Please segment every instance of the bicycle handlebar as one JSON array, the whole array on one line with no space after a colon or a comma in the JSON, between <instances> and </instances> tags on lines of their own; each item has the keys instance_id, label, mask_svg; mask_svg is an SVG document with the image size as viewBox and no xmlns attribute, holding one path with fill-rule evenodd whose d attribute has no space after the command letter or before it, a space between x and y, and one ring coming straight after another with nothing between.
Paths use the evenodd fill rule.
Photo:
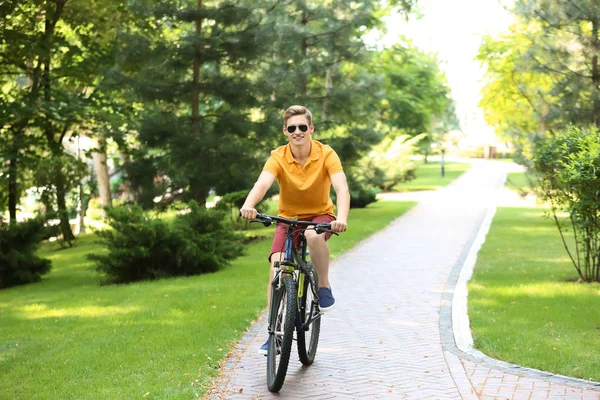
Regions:
<instances>
[{"instance_id":1,"label":"bicycle handlebar","mask_svg":"<svg viewBox=\"0 0 600 400\"><path fill-rule=\"evenodd\" d=\"M277 216L271 216L263 214L257 213L257 220L252 220L249 222L253 222L262 223L266 227L270 226L275 222L280 222L289 225L294 226L313 227L316 232L320 234L326 232L334 234L339 236L339 233L331 230L331 224L308 221L300 221L296 219L289 219Z\"/></svg>"}]
</instances>

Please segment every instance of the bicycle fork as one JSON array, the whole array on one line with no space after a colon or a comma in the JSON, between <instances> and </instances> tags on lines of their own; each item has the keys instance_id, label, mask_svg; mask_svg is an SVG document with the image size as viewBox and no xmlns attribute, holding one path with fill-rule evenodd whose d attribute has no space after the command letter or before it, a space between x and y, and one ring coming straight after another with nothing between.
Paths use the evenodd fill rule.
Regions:
<instances>
[{"instance_id":1,"label":"bicycle fork","mask_svg":"<svg viewBox=\"0 0 600 400\"><path fill-rule=\"evenodd\" d=\"M301 271L298 275L298 284L297 307L298 312L296 318L298 327L305 331L309 331L309 326L321 316L320 312L318 312L318 294L314 287L315 283L311 277ZM310 304L305 304L303 305L301 300L304 296L304 287L305 279L309 280L313 297ZM306 306L310 307L309 319L302 324L302 316L306 315Z\"/></svg>"}]
</instances>

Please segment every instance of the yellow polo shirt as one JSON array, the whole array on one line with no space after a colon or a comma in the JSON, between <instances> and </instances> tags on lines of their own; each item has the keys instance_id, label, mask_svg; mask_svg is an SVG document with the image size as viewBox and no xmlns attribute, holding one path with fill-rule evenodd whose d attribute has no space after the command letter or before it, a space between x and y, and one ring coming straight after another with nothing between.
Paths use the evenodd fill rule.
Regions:
<instances>
[{"instance_id":1,"label":"yellow polo shirt","mask_svg":"<svg viewBox=\"0 0 600 400\"><path fill-rule=\"evenodd\" d=\"M331 181L330 176L343 170L339 157L332 148L312 139L311 152L303 168L293 157L290 145L281 146L272 152L263 169L275 175L280 186L279 209L279 216L286 218L308 219L315 216L328 214L334 216L334 206L330 196Z\"/></svg>"}]
</instances>

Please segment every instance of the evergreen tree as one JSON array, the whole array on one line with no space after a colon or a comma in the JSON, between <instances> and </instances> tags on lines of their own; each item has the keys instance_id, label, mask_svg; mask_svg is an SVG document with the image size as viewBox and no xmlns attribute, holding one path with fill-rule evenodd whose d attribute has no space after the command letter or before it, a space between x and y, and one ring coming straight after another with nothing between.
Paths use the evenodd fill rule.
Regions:
<instances>
[{"instance_id":1,"label":"evergreen tree","mask_svg":"<svg viewBox=\"0 0 600 400\"><path fill-rule=\"evenodd\" d=\"M259 38L262 11L250 2L216 2L206 1L177 3L165 1L148 12L141 7L135 10L140 21L146 21L147 28L131 27L126 33L122 54L123 60L121 73L136 89L144 106L141 117L135 163L150 161L154 167L147 172L159 175L172 194L182 192L183 197L193 198L203 205L210 188L217 188L221 192L247 186L259 167L254 160L254 153L260 146L262 133L252 118L252 110L259 105L255 98L253 84L248 76L266 40ZM137 182L155 182L152 177L142 178L144 171L132 164L128 169L138 171Z\"/></svg>"}]
</instances>

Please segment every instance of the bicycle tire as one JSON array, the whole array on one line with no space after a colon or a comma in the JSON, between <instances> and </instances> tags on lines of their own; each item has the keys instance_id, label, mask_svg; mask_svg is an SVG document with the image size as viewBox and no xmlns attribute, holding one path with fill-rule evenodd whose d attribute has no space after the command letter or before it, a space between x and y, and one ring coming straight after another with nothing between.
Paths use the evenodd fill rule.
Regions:
<instances>
[{"instance_id":1,"label":"bicycle tire","mask_svg":"<svg viewBox=\"0 0 600 400\"><path fill-rule=\"evenodd\" d=\"M267 360L267 383L269 391L274 392L278 392L283 385L286 375L290 357L296 318L297 296L297 292L294 279L288 275L282 277L282 285L278 288L273 287L273 293L269 315L269 326L273 327L274 333L270 334L268 347ZM278 332L281 337L281 341L278 340Z\"/></svg>"},{"instance_id":2,"label":"bicycle tire","mask_svg":"<svg viewBox=\"0 0 600 400\"><path fill-rule=\"evenodd\" d=\"M310 316L314 297L309 279L304 279L303 297L300 300L300 310L302 310L297 317L298 323L296 328L297 332L297 345L299 358L302 364L306 366L311 365L314 361L316 355L320 332L321 318L319 318L309 325L307 330L302 329L302 326ZM314 281L318 289L318 276L316 270L310 261L307 265L307 270L311 272Z\"/></svg>"}]
</instances>

